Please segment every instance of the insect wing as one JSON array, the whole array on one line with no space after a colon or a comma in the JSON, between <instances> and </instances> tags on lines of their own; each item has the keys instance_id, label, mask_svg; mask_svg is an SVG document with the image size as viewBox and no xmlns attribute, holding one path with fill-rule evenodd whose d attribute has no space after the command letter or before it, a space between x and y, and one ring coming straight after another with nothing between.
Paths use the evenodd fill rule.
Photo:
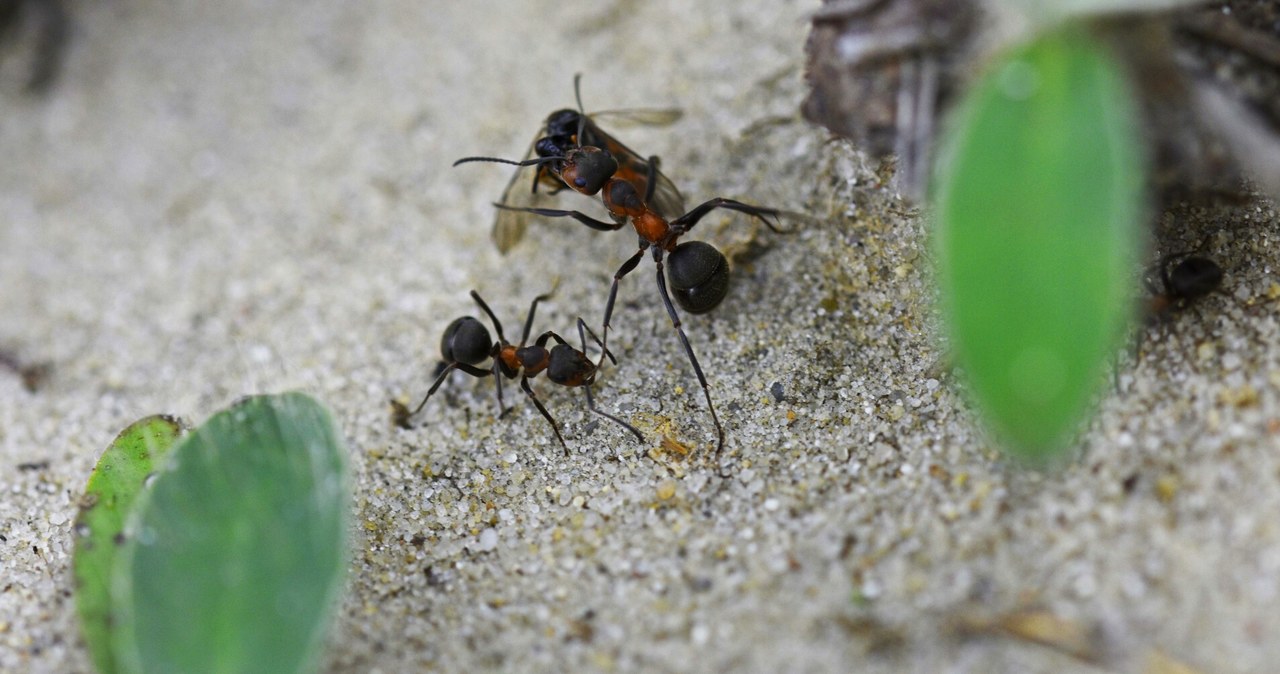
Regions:
<instances>
[{"instance_id":1,"label":"insect wing","mask_svg":"<svg viewBox=\"0 0 1280 674\"><path fill-rule=\"evenodd\" d=\"M530 214L525 212L498 209L491 231L491 239L501 254L505 254L518 243L524 236ZM532 206L538 197L534 192L532 185L527 185L523 180L529 180L528 174L517 168L513 173L497 203L517 208ZM530 159L534 152L534 144L541 134L535 135L521 161ZM539 172L534 179L541 179L545 172Z\"/></svg>"}]
</instances>

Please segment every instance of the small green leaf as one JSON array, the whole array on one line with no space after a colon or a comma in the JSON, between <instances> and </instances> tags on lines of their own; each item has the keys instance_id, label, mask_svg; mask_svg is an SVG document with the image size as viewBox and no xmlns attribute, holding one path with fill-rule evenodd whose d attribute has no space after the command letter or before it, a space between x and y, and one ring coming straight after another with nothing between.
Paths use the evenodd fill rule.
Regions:
<instances>
[{"instance_id":1,"label":"small green leaf","mask_svg":"<svg viewBox=\"0 0 1280 674\"><path fill-rule=\"evenodd\" d=\"M960 107L945 146L936 187L936 240L942 301L957 364L965 368L977 403L1009 448L1025 458L1044 459L1060 448L1089 405L1103 370L1131 318L1130 275L1136 264L1143 214L1144 167L1135 120L1135 105L1117 66L1083 29L1070 28L1048 35L998 61L976 85Z\"/></svg>"},{"instance_id":2,"label":"small green leaf","mask_svg":"<svg viewBox=\"0 0 1280 674\"><path fill-rule=\"evenodd\" d=\"M110 594L112 572L118 556L117 552L124 541L123 531L126 518L149 475L182 433L182 425L170 416L154 415L137 421L122 431L102 455L87 484L75 525L75 546L73 556L73 571L76 583L76 601L83 634L95 666L101 674L117 672L111 646L111 626L113 622Z\"/></svg>"},{"instance_id":3,"label":"small green leaf","mask_svg":"<svg viewBox=\"0 0 1280 674\"><path fill-rule=\"evenodd\" d=\"M120 622L115 644L122 669L132 672L186 672L287 673L314 669L343 575L349 494L343 445L326 410L306 395L296 394L252 397L216 415L175 447L167 471L159 475L129 524L130 536L112 585Z\"/></svg>"}]
</instances>

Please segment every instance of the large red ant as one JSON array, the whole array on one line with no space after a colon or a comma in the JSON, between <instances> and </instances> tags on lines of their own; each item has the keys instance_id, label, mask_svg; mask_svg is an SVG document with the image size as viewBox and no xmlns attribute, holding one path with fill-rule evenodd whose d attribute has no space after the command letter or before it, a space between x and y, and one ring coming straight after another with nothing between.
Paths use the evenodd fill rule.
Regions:
<instances>
[{"instance_id":1,"label":"large red ant","mask_svg":"<svg viewBox=\"0 0 1280 674\"><path fill-rule=\"evenodd\" d=\"M527 345L538 303L549 299L550 294L539 295L531 302L519 344L511 344L506 339L500 322L487 304L476 291L472 289L471 296L489 318L497 334L498 340L494 342L483 323L471 316L457 318L446 328L441 342L442 368L422 401L411 411L399 401L391 401L393 422L402 428L410 428L409 419L420 411L454 369L478 378L495 377L500 418L510 411L503 402L502 380L520 378L520 386L552 428L567 456L569 451L557 423L540 401L529 384L530 379L545 371L549 380L562 386L583 388L589 409L621 425L643 442L643 434L623 420L595 407L590 388L605 357L617 364L612 355L580 317L577 323L582 349L575 349L554 331L543 332L531 345ZM602 351L599 362L592 362L585 354L587 332L601 347ZM493 359L489 370L476 367L488 359ZM551 349L546 346L550 340L556 343Z\"/></svg>"},{"instance_id":2,"label":"large red ant","mask_svg":"<svg viewBox=\"0 0 1280 674\"><path fill-rule=\"evenodd\" d=\"M702 388L717 432L717 460L723 449L725 435L712 401L707 380L683 329L680 317L672 303L664 270L664 257L669 256L672 292L683 309L695 314L710 311L722 301L728 290L728 262L720 251L705 242L678 242L679 238L692 229L703 216L718 208L738 211L759 219L773 232L782 232L767 217L777 219L783 212L776 209L756 206L725 198L714 198L673 219L668 219L649 205L658 183L656 161L649 161L646 188L643 195L634 183L619 177L619 161L605 148L577 144L565 151L554 142L537 142L535 148L548 154L535 159L515 161L491 157L465 157L453 165L479 161L543 167L572 190L588 196L599 194L613 222L600 221L578 211L542 208L518 208L496 203L498 208L550 217L570 217L591 228L602 231L615 231L631 223L639 237L639 250L615 272L606 307L602 329L602 349L606 344L620 280L637 267L646 251L650 251L655 263L658 286L664 305ZM586 120L582 116L577 138L582 138Z\"/></svg>"},{"instance_id":3,"label":"large red ant","mask_svg":"<svg viewBox=\"0 0 1280 674\"><path fill-rule=\"evenodd\" d=\"M574 88L579 110L567 109L557 110L547 117L544 127L531 143L524 158L562 156L579 145L597 147L607 151L618 160L617 177L632 183L639 191L652 195L647 201L665 217L675 217L684 212L683 197L673 183L658 170L658 159L655 155L645 159L599 127L595 119L607 117L615 121L654 125L668 125L680 118L681 110L672 108L652 108L602 111L588 115L581 112L580 76L575 76ZM505 253L523 238L529 213L514 209L532 205L540 184L553 194L567 187L544 165L538 165L529 191L513 190L519 176L519 170L512 175L498 202L512 209L500 209L494 221L491 238L501 253Z\"/></svg>"}]
</instances>

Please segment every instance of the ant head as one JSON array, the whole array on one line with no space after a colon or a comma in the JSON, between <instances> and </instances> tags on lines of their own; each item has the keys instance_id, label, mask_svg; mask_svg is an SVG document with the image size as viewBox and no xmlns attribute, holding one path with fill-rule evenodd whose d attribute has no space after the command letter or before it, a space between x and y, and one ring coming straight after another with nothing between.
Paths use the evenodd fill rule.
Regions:
<instances>
[{"instance_id":1,"label":"ant head","mask_svg":"<svg viewBox=\"0 0 1280 674\"><path fill-rule=\"evenodd\" d=\"M560 177L568 187L580 193L590 196L597 194L604 185L618 170L617 160L608 152L595 146L587 146L570 151L565 158Z\"/></svg>"},{"instance_id":2,"label":"ant head","mask_svg":"<svg viewBox=\"0 0 1280 674\"><path fill-rule=\"evenodd\" d=\"M489 331L480 321L470 316L464 316L453 321L445 330L441 343L441 352L445 361L476 365L482 362L491 355L493 344Z\"/></svg>"},{"instance_id":3,"label":"ant head","mask_svg":"<svg viewBox=\"0 0 1280 674\"><path fill-rule=\"evenodd\" d=\"M688 241L678 245L668 254L668 283L673 297L684 310L693 314L705 313L717 307L727 294L729 286L729 267L726 257L713 246L701 241Z\"/></svg>"},{"instance_id":4,"label":"ant head","mask_svg":"<svg viewBox=\"0 0 1280 674\"><path fill-rule=\"evenodd\" d=\"M581 116L577 110L569 109L563 109L554 112L548 116L546 123L546 131L548 136L555 137L571 137L577 133Z\"/></svg>"},{"instance_id":5,"label":"ant head","mask_svg":"<svg viewBox=\"0 0 1280 674\"><path fill-rule=\"evenodd\" d=\"M547 373L548 379L557 384L570 387L585 386L591 385L594 381L597 366L581 352L566 344L559 344L551 349Z\"/></svg>"},{"instance_id":6,"label":"ant head","mask_svg":"<svg viewBox=\"0 0 1280 674\"><path fill-rule=\"evenodd\" d=\"M1168 273L1167 282L1170 287L1166 288L1166 292L1176 297L1187 299L1195 299L1206 295L1215 290L1221 285L1223 278L1223 270L1218 264L1204 257L1192 256L1179 260Z\"/></svg>"}]
</instances>

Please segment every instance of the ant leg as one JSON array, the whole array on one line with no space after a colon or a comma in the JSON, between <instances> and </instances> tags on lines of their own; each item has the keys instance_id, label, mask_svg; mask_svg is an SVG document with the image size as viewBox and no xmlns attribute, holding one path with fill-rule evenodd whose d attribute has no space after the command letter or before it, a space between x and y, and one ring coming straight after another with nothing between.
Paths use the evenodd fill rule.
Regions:
<instances>
[{"instance_id":1,"label":"ant leg","mask_svg":"<svg viewBox=\"0 0 1280 674\"><path fill-rule=\"evenodd\" d=\"M534 319L537 306L540 301L544 301L550 299L552 293L545 293L534 298L530 307L523 330L520 343L522 346L527 342Z\"/></svg>"},{"instance_id":2,"label":"ant leg","mask_svg":"<svg viewBox=\"0 0 1280 674\"><path fill-rule=\"evenodd\" d=\"M640 247L636 254L623 263L615 273L606 306L602 330L603 338L601 345L602 350L608 353L607 344L607 339L609 328L620 280L633 270L638 265L649 246L649 242L641 241Z\"/></svg>"},{"instance_id":3,"label":"ant leg","mask_svg":"<svg viewBox=\"0 0 1280 674\"><path fill-rule=\"evenodd\" d=\"M497 398L500 412L498 416L499 419L504 418L513 408L506 408L503 399L503 389L502 384L503 376L500 367L500 360L496 357L492 366L492 374L495 380Z\"/></svg>"},{"instance_id":4,"label":"ant leg","mask_svg":"<svg viewBox=\"0 0 1280 674\"><path fill-rule=\"evenodd\" d=\"M622 426L635 435L640 442L644 442L643 436L636 428L619 418L596 407L591 392L591 385L589 384L583 387L587 402L588 408L592 411L609 419ZM586 340L585 333L590 331L583 320L579 317L577 323L578 330L580 337L582 351L585 355L586 345ZM592 336L599 345L600 341L592 331ZM603 360L604 355L608 355L606 351L600 359Z\"/></svg>"},{"instance_id":5,"label":"ant leg","mask_svg":"<svg viewBox=\"0 0 1280 674\"><path fill-rule=\"evenodd\" d=\"M535 341L536 346L545 347L548 341L553 340L558 344L563 344L567 345L567 342L557 333L553 331L546 331L539 336Z\"/></svg>"},{"instance_id":6,"label":"ant leg","mask_svg":"<svg viewBox=\"0 0 1280 674\"><path fill-rule=\"evenodd\" d=\"M457 369L477 378L489 377L492 373L463 363L451 362L441 371L420 403L411 411L398 402L392 400L393 412L393 418L397 426L409 430L409 419L418 414L423 408L429 399L439 388L453 370Z\"/></svg>"},{"instance_id":7,"label":"ant leg","mask_svg":"<svg viewBox=\"0 0 1280 674\"><path fill-rule=\"evenodd\" d=\"M782 230L765 216L770 216L776 221L782 211L772 208L755 206L727 198L717 197L703 203L672 221L670 225L681 234L690 230L701 218L714 209L721 208L741 212L756 218L762 222L772 231L776 233L783 233L787 230Z\"/></svg>"},{"instance_id":8,"label":"ant leg","mask_svg":"<svg viewBox=\"0 0 1280 674\"><path fill-rule=\"evenodd\" d=\"M584 321L580 316L578 319L580 336L582 339L582 350L585 355L586 346L585 337L581 337L584 329L586 333L590 335L596 344L602 348L602 358L597 364L598 369L603 361L603 357L607 357L613 365L617 365L616 359L611 352L605 349L601 340L588 325L587 327Z\"/></svg>"},{"instance_id":9,"label":"ant leg","mask_svg":"<svg viewBox=\"0 0 1280 674\"><path fill-rule=\"evenodd\" d=\"M715 457L718 465L725 441L725 433L718 419L710 393L707 380L685 333L679 316L669 297L663 270L662 249L654 248L654 255L657 271L657 280L661 296L670 318L694 370L700 384L703 389L718 437L717 447Z\"/></svg>"},{"instance_id":10,"label":"ant leg","mask_svg":"<svg viewBox=\"0 0 1280 674\"><path fill-rule=\"evenodd\" d=\"M627 222L605 222L597 220L578 211L543 208L517 207L508 206L504 204L494 203L495 207L503 210L525 212L546 217L570 217L591 228L600 231L615 231L625 226Z\"/></svg>"},{"instance_id":11,"label":"ant leg","mask_svg":"<svg viewBox=\"0 0 1280 674\"><path fill-rule=\"evenodd\" d=\"M588 407L591 411L607 418L618 424L626 429L636 437L639 442L644 443L644 438L640 431L620 418L602 410L595 406L592 396L590 386L585 386L583 389L585 393Z\"/></svg>"},{"instance_id":12,"label":"ant leg","mask_svg":"<svg viewBox=\"0 0 1280 674\"><path fill-rule=\"evenodd\" d=\"M501 324L494 313L487 304L474 289L470 293L473 299L488 316L492 323L499 338L499 342L506 343Z\"/></svg>"},{"instance_id":13,"label":"ant leg","mask_svg":"<svg viewBox=\"0 0 1280 674\"><path fill-rule=\"evenodd\" d=\"M529 378L526 376L521 378L520 385L542 415L552 427L555 434L564 449L566 457L570 455L569 449L562 436L557 423L552 417L537 397L529 384Z\"/></svg>"}]
</instances>

